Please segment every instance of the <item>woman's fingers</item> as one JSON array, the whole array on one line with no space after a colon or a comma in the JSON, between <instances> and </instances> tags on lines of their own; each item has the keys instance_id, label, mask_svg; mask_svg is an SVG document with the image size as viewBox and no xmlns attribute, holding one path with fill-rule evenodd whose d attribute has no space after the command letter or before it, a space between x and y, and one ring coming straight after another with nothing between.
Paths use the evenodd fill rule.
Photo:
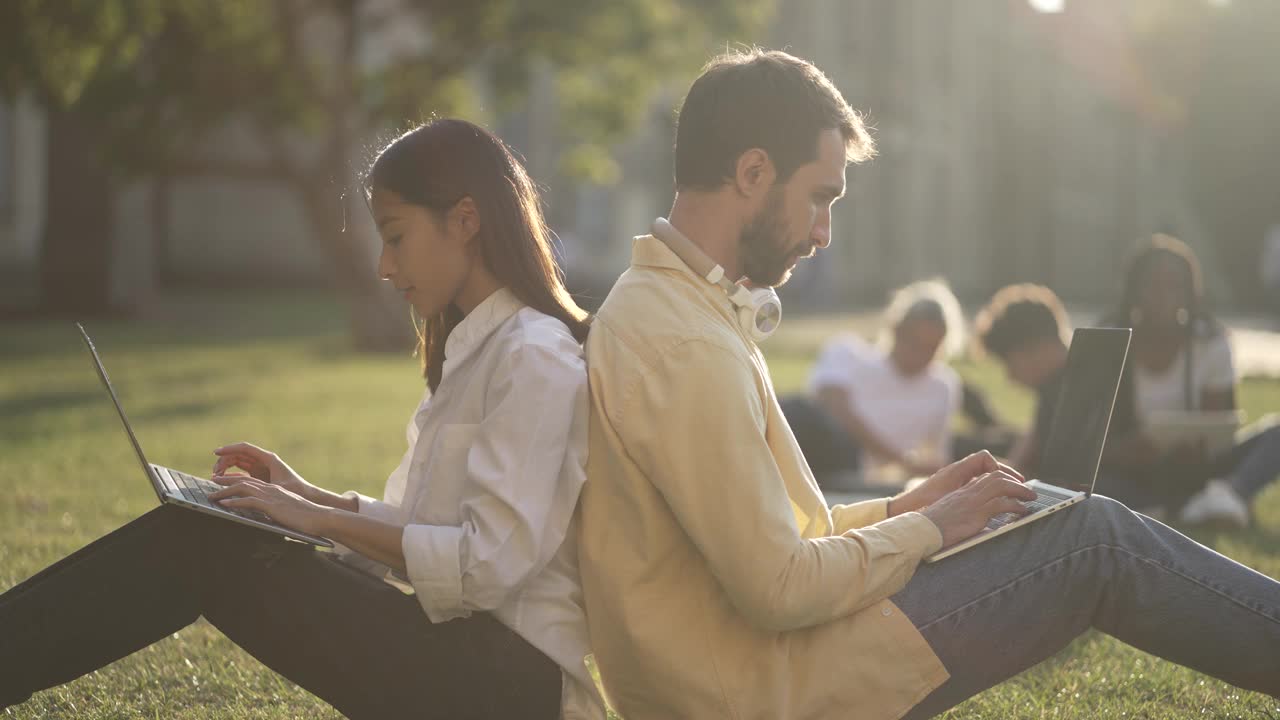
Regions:
<instances>
[{"instance_id":1,"label":"woman's fingers","mask_svg":"<svg viewBox=\"0 0 1280 720\"><path fill-rule=\"evenodd\" d=\"M251 476L243 473L227 473L225 474L215 474L209 479L213 482L224 486L233 484L239 482L243 482L252 479Z\"/></svg>"},{"instance_id":2,"label":"woman's fingers","mask_svg":"<svg viewBox=\"0 0 1280 720\"><path fill-rule=\"evenodd\" d=\"M244 442L237 442L214 449L214 454L220 456L237 455L246 457L257 462L265 464L269 462L272 457L272 453L264 449L250 443Z\"/></svg>"},{"instance_id":3,"label":"woman's fingers","mask_svg":"<svg viewBox=\"0 0 1280 720\"><path fill-rule=\"evenodd\" d=\"M224 485L222 489L208 495L208 499L212 501L219 501L227 498L253 496L261 495L263 488L263 484L255 480L246 480L239 477L227 476L222 476L214 481Z\"/></svg>"},{"instance_id":4,"label":"woman's fingers","mask_svg":"<svg viewBox=\"0 0 1280 720\"><path fill-rule=\"evenodd\" d=\"M242 455L225 455L217 458L213 466L213 474L224 474L225 471L233 467L237 467L250 472L259 471L265 471L265 466L249 457Z\"/></svg>"},{"instance_id":5,"label":"woman's fingers","mask_svg":"<svg viewBox=\"0 0 1280 720\"><path fill-rule=\"evenodd\" d=\"M245 509L256 510L265 512L267 509L267 504L261 498L250 496L242 497L230 497L221 501L220 504L227 507L235 509Z\"/></svg>"}]
</instances>

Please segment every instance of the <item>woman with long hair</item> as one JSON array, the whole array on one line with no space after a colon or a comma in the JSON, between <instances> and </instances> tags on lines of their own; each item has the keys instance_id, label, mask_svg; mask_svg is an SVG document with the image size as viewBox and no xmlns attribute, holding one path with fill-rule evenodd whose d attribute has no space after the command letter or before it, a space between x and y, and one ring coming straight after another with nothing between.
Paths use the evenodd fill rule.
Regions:
<instances>
[{"instance_id":1,"label":"woman with long hair","mask_svg":"<svg viewBox=\"0 0 1280 720\"><path fill-rule=\"evenodd\" d=\"M250 654L351 717L604 718L603 707L583 664L588 648L572 523L575 506L585 477L587 389L582 347L589 319L564 289L533 184L506 145L494 135L466 121L442 118L405 133L380 152L368 176L367 195L382 242L379 273L402 293L416 314L426 391L408 426L408 449L388 480L382 500L312 486L274 453L244 442L215 449L214 480L224 487L209 497L229 508L262 512L288 528L333 539L340 551L329 554L255 529L166 505L118 529L0 596L0 708L23 701L35 691L69 681L177 631L202 615Z\"/></svg>"},{"instance_id":2,"label":"woman with long hair","mask_svg":"<svg viewBox=\"0 0 1280 720\"><path fill-rule=\"evenodd\" d=\"M1168 235L1157 234L1137 249L1127 266L1121 304L1104 319L1105 324L1133 328L1133 337L1125 383L1120 387L1129 395L1116 401L1130 404L1138 421L1136 437L1118 439L1131 449L1128 465L1135 492L1147 505L1180 512L1185 522L1223 522L1241 527L1249 522L1249 502L1280 473L1280 430L1270 418L1240 432L1233 447L1213 454L1192 443L1161 452L1146 436L1145 426L1158 414L1174 412L1228 412L1236 410L1234 361L1226 327L1206 308L1200 263L1188 245Z\"/></svg>"}]
</instances>

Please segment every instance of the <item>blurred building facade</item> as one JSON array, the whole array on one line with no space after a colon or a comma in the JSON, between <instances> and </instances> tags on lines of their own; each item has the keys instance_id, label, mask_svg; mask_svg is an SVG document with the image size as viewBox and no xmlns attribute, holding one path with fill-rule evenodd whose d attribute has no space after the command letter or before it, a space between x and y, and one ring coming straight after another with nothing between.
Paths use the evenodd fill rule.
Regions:
<instances>
[{"instance_id":1,"label":"blurred building facade","mask_svg":"<svg viewBox=\"0 0 1280 720\"><path fill-rule=\"evenodd\" d=\"M765 43L810 59L823 68L874 127L880 156L868 165L850 167L848 197L837 206L833 247L800 267L784 294L804 305L831 308L847 302L880 301L891 288L921 277L944 275L962 297L980 301L1004 283L1023 281L1046 283L1070 299L1105 302L1117 293L1119 262L1137 238L1158 230L1174 231L1197 248L1219 300L1231 299L1209 243L1188 208L1176 136L1164 135L1138 104L1114 87L1081 57L1124 56L1124 43L1101 22L1077 24L1070 39L1063 34L1073 14L1040 15L1022 0L978 0L956 3L922 0L782 0ZM112 295L125 305L145 302L158 283L211 283L250 276L313 284L326 283L325 259L311 241L296 199L269 181L215 176L175 176L137 181L118 190ZM561 238L571 282L599 298L627 264L631 238L670 207L674 108L690 78L680 78L646 110L631 138L616 148L621 180L607 187L584 183L559 174L554 104L539 90L524 112L498 121L495 128L524 155L532 173L548 190L548 217ZM0 108L0 286L0 307L28 302L39 294L32 284L39 258L44 186L41 164L45 142L39 110L21 102ZM217 152L255 154L251 140L230 126L210 140Z\"/></svg>"},{"instance_id":2,"label":"blurred building facade","mask_svg":"<svg viewBox=\"0 0 1280 720\"><path fill-rule=\"evenodd\" d=\"M945 276L961 296L980 301L1005 283L1027 281L1046 283L1071 299L1106 301L1118 292L1118 267L1137 239L1161 228L1183 235L1203 257L1214 290L1226 291L1213 252L1186 201L1176 137L1168 137L1123 87L1119 93L1074 53L1113 53L1124 62L1122 38L1106 32L1105 17L1093 25L1035 12L1027 3L1005 0L941 3L924 0L788 0L781 4L769 44L808 58L821 67L874 128L880 154L872 163L848 169L848 197L836 205L833 246L800 267L784 294L808 304L879 301L893 288L921 277ZM677 95L661 99L646 128L620 149L622 180L616 187L574 187L576 215L561 222L571 227L576 244L568 256L587 260L578 272L625 267L628 235L643 232L653 216L667 212L672 190L670 155Z\"/></svg>"}]
</instances>

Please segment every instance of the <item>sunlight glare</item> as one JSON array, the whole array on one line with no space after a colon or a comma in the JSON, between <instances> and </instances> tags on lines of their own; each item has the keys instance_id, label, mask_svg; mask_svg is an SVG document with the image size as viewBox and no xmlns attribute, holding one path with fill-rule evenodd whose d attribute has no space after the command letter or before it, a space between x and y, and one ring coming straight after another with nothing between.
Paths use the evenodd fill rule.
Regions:
<instances>
[{"instance_id":1,"label":"sunlight glare","mask_svg":"<svg viewBox=\"0 0 1280 720\"><path fill-rule=\"evenodd\" d=\"M1065 0L1027 0L1032 8L1041 13L1059 13L1064 12Z\"/></svg>"}]
</instances>

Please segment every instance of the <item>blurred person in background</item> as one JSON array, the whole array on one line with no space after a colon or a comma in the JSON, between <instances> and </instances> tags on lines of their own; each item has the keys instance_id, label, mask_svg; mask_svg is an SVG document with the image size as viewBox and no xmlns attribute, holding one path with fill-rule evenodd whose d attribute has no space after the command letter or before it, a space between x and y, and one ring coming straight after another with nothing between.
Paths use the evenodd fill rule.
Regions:
<instances>
[{"instance_id":1,"label":"blurred person in background","mask_svg":"<svg viewBox=\"0 0 1280 720\"><path fill-rule=\"evenodd\" d=\"M1102 319L1103 324L1134 329L1127 370L1131 382L1126 384L1140 429L1148 425L1156 414L1175 412L1228 412L1237 410L1235 369L1227 328L1205 306L1201 266L1190 247L1173 237L1156 233L1135 252L1126 268L1121 304ZM1240 431L1233 447L1210 454L1201 444L1185 443L1162 453L1153 442L1134 458L1138 465L1134 480L1147 485L1160 504L1190 523L1221 522L1240 527L1249 523L1249 502L1280 473L1280 426L1270 417Z\"/></svg>"},{"instance_id":2,"label":"blurred person in background","mask_svg":"<svg viewBox=\"0 0 1280 720\"><path fill-rule=\"evenodd\" d=\"M1020 284L1003 287L976 316L974 330L976 350L995 358L1003 367L1010 381L1036 394L1032 425L1014 444L1009 453L1009 462L1032 478L1044 471L1041 462L1068 357L1071 328L1065 308L1055 293L1047 287L1031 284ZM1137 423L1126 377L1121 384L1112 413L1097 486L1102 493L1141 510L1149 510L1156 500L1141 491L1143 487L1126 485L1127 470L1137 468L1134 457L1145 457L1146 445L1137 432Z\"/></svg>"},{"instance_id":3,"label":"blurred person in background","mask_svg":"<svg viewBox=\"0 0 1280 720\"><path fill-rule=\"evenodd\" d=\"M852 477L874 484L930 475L946 464L984 448L1001 455L1009 449L1009 434L978 389L965 385L945 361L957 354L965 345L965 323L960 304L944 280L931 278L896 289L883 313L878 341L872 345L853 333L840 334L824 346L809 377L807 393L781 399L782 409L810 466L826 489L850 489ZM952 432L952 416L959 411L969 418L975 432L957 436Z\"/></svg>"},{"instance_id":4,"label":"blurred person in background","mask_svg":"<svg viewBox=\"0 0 1280 720\"><path fill-rule=\"evenodd\" d=\"M533 183L507 146L490 132L465 121L441 118L408 132L381 151L368 176L368 200L383 244L377 271L403 294L416 313L426 390L407 427L408 449L387 481L383 500L323 489L306 481L276 454L244 442L217 448L213 479L224 487L208 497L230 508L264 512L281 525L338 542L338 553L328 553L235 523L164 504L0 595L0 708L22 702L36 691L70 681L174 633L202 616L258 660L353 718L605 718L604 707L582 662L588 651L572 519L586 472L587 388L582 346L589 320L563 287Z\"/></svg>"},{"instance_id":5,"label":"blurred person in background","mask_svg":"<svg viewBox=\"0 0 1280 720\"><path fill-rule=\"evenodd\" d=\"M879 342L872 345L853 333L840 334L824 346L809 377L807 394L782 399L781 407L811 468L820 479L839 477L841 473L860 469L863 479L873 482L888 475L892 466L911 476L930 476L951 459L950 417L961 403L961 383L955 372L940 360L963 347L963 316L957 301L943 280L926 280L896 290L884 312Z\"/></svg>"},{"instance_id":6,"label":"blurred person in background","mask_svg":"<svg viewBox=\"0 0 1280 720\"><path fill-rule=\"evenodd\" d=\"M1260 259L1260 265L1263 287L1275 325L1280 329L1280 223L1276 223L1270 227L1264 240L1262 255Z\"/></svg>"}]
</instances>

